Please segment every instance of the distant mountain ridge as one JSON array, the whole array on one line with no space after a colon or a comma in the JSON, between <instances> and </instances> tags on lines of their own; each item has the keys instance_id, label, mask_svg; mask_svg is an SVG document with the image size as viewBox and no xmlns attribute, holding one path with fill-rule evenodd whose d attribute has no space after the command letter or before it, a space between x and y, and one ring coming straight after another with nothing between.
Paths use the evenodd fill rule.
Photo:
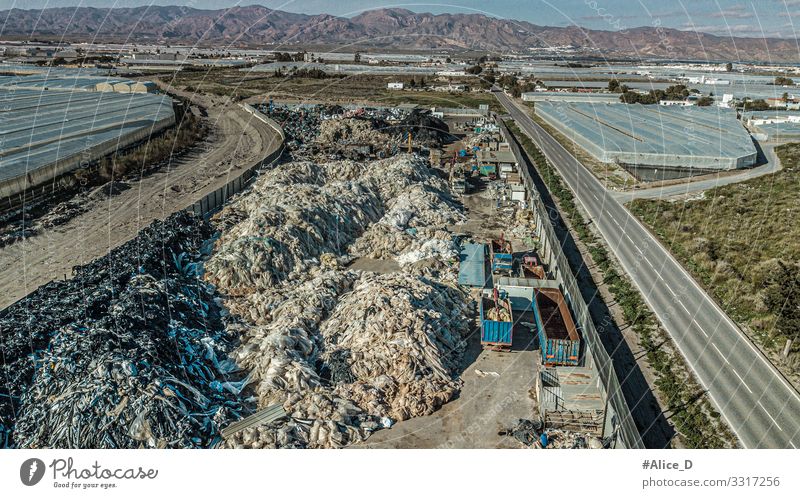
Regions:
<instances>
[{"instance_id":1,"label":"distant mountain ridge","mask_svg":"<svg viewBox=\"0 0 800 498\"><path fill-rule=\"evenodd\" d=\"M397 8L369 10L351 18L338 17L326 14L316 15L296 14L254 5L217 10L203 10L180 6L149 6L130 8L49 8L41 10L15 9L0 11L0 39L156 43L186 44L224 48L242 47L291 48L297 45L349 45L355 48L423 50L434 49L477 50L495 52L523 52L532 47L573 46L611 56L678 58L683 59L745 61L799 61L800 55L797 39L725 37L672 29L643 27L617 31L590 30L578 27L552 27L476 14L441 14L419 13Z\"/></svg>"}]
</instances>

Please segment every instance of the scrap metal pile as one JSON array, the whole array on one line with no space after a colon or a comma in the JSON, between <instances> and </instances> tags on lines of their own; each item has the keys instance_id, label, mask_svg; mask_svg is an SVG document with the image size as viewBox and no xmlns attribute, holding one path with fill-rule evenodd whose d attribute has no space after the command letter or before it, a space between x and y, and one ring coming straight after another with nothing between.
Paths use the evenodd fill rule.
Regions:
<instances>
[{"instance_id":1,"label":"scrap metal pile","mask_svg":"<svg viewBox=\"0 0 800 498\"><path fill-rule=\"evenodd\" d=\"M432 115L431 111L425 110L415 109L397 124L396 128L397 132L403 135L410 131L415 141L430 146L440 146L451 138L449 127L442 120Z\"/></svg>"},{"instance_id":2,"label":"scrap metal pile","mask_svg":"<svg viewBox=\"0 0 800 498\"><path fill-rule=\"evenodd\" d=\"M225 304L237 321L228 326L229 332L240 335L241 345L234 353L235 362L252 374L252 388L261 408L281 402L290 417L232 435L224 444L231 447L339 447L364 439L371 432L399 420L430 413L454 397L461 385L456 375L464 347L466 296L457 288L448 250L452 241L444 226L464 219L448 193L446 183L431 172L424 161L415 156L405 155L368 163L340 161L319 164L306 161L291 162L261 176L250 191L238 198L214 218L221 235L206 266L206 276L226 298ZM438 272L436 280L410 268L382 275L344 269L344 265L364 254L371 244L380 243L381 234L401 234L407 244L397 247L390 236L381 252L400 259L411 251L424 253L447 271ZM438 250L431 250L431 239L440 241ZM428 234L439 233L441 238L429 239Z\"/></svg>"},{"instance_id":3,"label":"scrap metal pile","mask_svg":"<svg viewBox=\"0 0 800 498\"><path fill-rule=\"evenodd\" d=\"M210 248L211 227L201 219L181 212L143 229L136 238L87 265L75 268L72 279L48 284L0 313L3 359L0 392L0 427L4 447L113 448L159 447L178 448L213 446L221 428L241 416L240 391L246 382L236 373L237 366L226 357L235 343L224 332L220 307L216 304L213 288L200 279L202 253Z\"/></svg>"},{"instance_id":4,"label":"scrap metal pile","mask_svg":"<svg viewBox=\"0 0 800 498\"><path fill-rule=\"evenodd\" d=\"M410 111L370 112L368 108L350 112L338 106L317 105L294 108L286 106L260 106L259 109L283 127L287 146L298 157L310 158L323 153L328 157L344 157L360 160L372 153L381 158L396 154L406 143L410 131L413 144L431 147L439 147L452 138L448 125L427 110L415 109Z\"/></svg>"}]
</instances>

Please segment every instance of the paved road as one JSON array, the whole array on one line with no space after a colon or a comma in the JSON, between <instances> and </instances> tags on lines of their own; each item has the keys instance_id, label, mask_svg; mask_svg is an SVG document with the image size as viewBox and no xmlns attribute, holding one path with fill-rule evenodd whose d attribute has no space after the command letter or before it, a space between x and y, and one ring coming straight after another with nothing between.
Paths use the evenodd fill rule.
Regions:
<instances>
[{"instance_id":1,"label":"paved road","mask_svg":"<svg viewBox=\"0 0 800 498\"><path fill-rule=\"evenodd\" d=\"M602 185L596 178L510 99L504 93L496 92L496 96L523 130L535 141L560 173L647 301L678 347L743 446L749 448L800 448L800 396L729 318L677 262L671 255Z\"/></svg>"},{"instance_id":2,"label":"paved road","mask_svg":"<svg viewBox=\"0 0 800 498\"><path fill-rule=\"evenodd\" d=\"M621 192L613 192L612 194L616 200L623 204L637 198L658 199L694 193L716 187L740 182L776 172L781 169L780 162L774 151L775 144L761 144L764 164L735 173L726 173L719 176L657 187Z\"/></svg>"}]
</instances>

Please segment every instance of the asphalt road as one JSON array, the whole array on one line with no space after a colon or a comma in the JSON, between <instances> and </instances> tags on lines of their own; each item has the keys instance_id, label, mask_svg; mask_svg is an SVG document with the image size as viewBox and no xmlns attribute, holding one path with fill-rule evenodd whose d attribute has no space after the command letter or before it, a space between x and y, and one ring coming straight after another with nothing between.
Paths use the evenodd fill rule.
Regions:
<instances>
[{"instance_id":1,"label":"asphalt road","mask_svg":"<svg viewBox=\"0 0 800 498\"><path fill-rule=\"evenodd\" d=\"M629 275L674 341L721 414L746 448L800 448L800 396L742 332L659 242L603 186L593 175L502 92L494 93L521 128L530 136L560 173Z\"/></svg>"}]
</instances>

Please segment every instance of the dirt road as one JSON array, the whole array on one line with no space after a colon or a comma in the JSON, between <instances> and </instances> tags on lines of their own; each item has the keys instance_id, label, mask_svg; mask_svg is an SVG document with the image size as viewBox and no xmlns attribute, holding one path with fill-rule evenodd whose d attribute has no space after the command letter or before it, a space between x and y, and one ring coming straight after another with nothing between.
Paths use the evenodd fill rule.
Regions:
<instances>
[{"instance_id":1,"label":"dirt road","mask_svg":"<svg viewBox=\"0 0 800 498\"><path fill-rule=\"evenodd\" d=\"M208 139L191 152L158 171L130 184L131 188L110 198L94 201L89 211L74 218L65 224L33 237L0 249L0 310L47 282L71 273L71 268L105 254L111 249L129 240L142 228L156 219L162 219L174 212L188 206L206 194L223 185L279 147L279 138L272 129L226 99L203 96L192 96L193 100L207 108L211 133Z\"/></svg>"}]
</instances>

